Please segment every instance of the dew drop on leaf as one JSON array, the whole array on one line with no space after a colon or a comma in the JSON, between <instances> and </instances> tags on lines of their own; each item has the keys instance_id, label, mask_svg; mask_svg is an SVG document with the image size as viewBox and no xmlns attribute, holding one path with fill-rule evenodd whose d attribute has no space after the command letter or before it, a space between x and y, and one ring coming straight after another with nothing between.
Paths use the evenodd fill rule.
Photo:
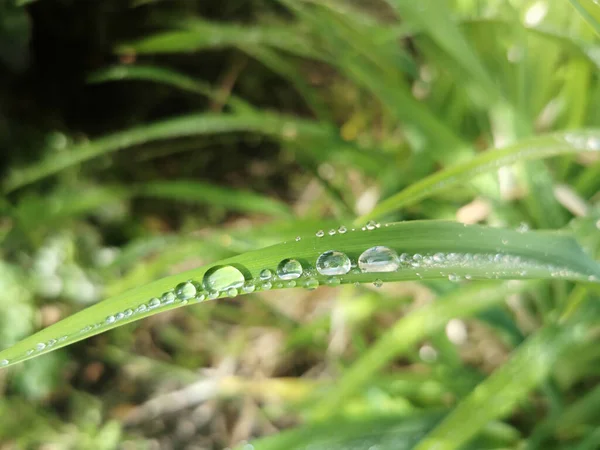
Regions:
<instances>
[{"instance_id":1,"label":"dew drop on leaf","mask_svg":"<svg viewBox=\"0 0 600 450\"><path fill-rule=\"evenodd\" d=\"M316 232L316 237L323 237L324 235L324 231L322 230L318 230L320 231Z\"/></svg>"},{"instance_id":2,"label":"dew drop on leaf","mask_svg":"<svg viewBox=\"0 0 600 450\"><path fill-rule=\"evenodd\" d=\"M372 273L373 272L395 272L399 267L399 257L395 251L385 246L375 246L364 251L359 257L358 262L358 266L362 272Z\"/></svg>"},{"instance_id":3,"label":"dew drop on leaf","mask_svg":"<svg viewBox=\"0 0 600 450\"><path fill-rule=\"evenodd\" d=\"M175 291L178 298L182 300L187 300L194 297L197 292L197 290L193 283L188 281L188 282L181 283L176 286Z\"/></svg>"},{"instance_id":4,"label":"dew drop on leaf","mask_svg":"<svg viewBox=\"0 0 600 450\"><path fill-rule=\"evenodd\" d=\"M351 268L351 262L349 258L345 253L333 250L331 250L323 253L319 256L316 262L316 270L322 275L330 276L331 275L342 275L348 273Z\"/></svg>"},{"instance_id":5,"label":"dew drop on leaf","mask_svg":"<svg viewBox=\"0 0 600 450\"><path fill-rule=\"evenodd\" d=\"M261 280L269 280L271 279L273 274L272 274L271 270L267 269L262 269L259 275L259 276Z\"/></svg>"},{"instance_id":6,"label":"dew drop on leaf","mask_svg":"<svg viewBox=\"0 0 600 450\"><path fill-rule=\"evenodd\" d=\"M279 264L277 268L277 274L280 279L285 280L289 280L299 278L302 274L303 270L302 266L300 262L294 259L283 259Z\"/></svg>"},{"instance_id":7,"label":"dew drop on leaf","mask_svg":"<svg viewBox=\"0 0 600 450\"><path fill-rule=\"evenodd\" d=\"M224 291L230 288L239 288L243 286L245 279L242 273L236 268L232 266L220 266L212 269L206 272L203 279L203 283L207 291L212 292L217 292Z\"/></svg>"}]
</instances>

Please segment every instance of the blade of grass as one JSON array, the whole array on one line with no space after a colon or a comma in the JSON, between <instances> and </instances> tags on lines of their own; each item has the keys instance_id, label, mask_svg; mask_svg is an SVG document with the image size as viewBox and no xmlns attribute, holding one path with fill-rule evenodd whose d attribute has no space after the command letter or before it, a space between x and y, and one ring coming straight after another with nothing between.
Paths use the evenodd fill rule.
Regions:
<instances>
[{"instance_id":1,"label":"blade of grass","mask_svg":"<svg viewBox=\"0 0 600 450\"><path fill-rule=\"evenodd\" d=\"M369 225L369 229L348 231L320 237L311 235L258 250L249 252L189 271L161 279L101 302L75 314L25 339L13 347L0 352L0 360L3 365L9 365L35 357L127 323L182 306L189 301L197 302L209 297L236 296L243 284L247 291L280 289L292 286L284 279L261 280L260 274L265 268L276 274L280 262L288 258L295 258L302 266L303 276L294 280L293 286L314 288L322 284L327 285L424 279L436 279L468 275L475 279L562 279L600 282L600 266L586 255L572 238L566 235L537 232L522 233L512 230L463 225L458 223L437 221L416 221L388 225L380 228ZM374 246L386 246L404 255L399 260L400 267L393 272L350 271L349 263L357 261L362 252ZM349 259L347 268L336 276L324 275L316 271L318 258L332 249L344 252ZM216 275L214 271L223 267L227 268ZM217 281L223 288L212 288Z\"/></svg>"},{"instance_id":2,"label":"blade of grass","mask_svg":"<svg viewBox=\"0 0 600 450\"><path fill-rule=\"evenodd\" d=\"M600 35L600 5L593 0L570 0L571 4L594 30L598 34Z\"/></svg>"},{"instance_id":3,"label":"blade of grass","mask_svg":"<svg viewBox=\"0 0 600 450\"><path fill-rule=\"evenodd\" d=\"M327 417L335 413L349 397L361 391L373 375L394 359L410 350L421 341L437 331L444 328L450 319L470 317L488 309L502 302L508 295L521 292L533 288L536 284L531 283L507 283L500 285L493 283L481 283L460 288L413 312L400 320L380 337L374 345L347 370L340 381L315 408L313 412L315 418Z\"/></svg>"},{"instance_id":4,"label":"blade of grass","mask_svg":"<svg viewBox=\"0 0 600 450\"><path fill-rule=\"evenodd\" d=\"M513 145L499 150L492 149L485 152L465 163L447 168L423 179L381 202L369 213L357 219L355 223L363 223L368 220L379 218L442 191L456 184L469 182L475 176L520 161L541 159L559 155L580 152L600 152L600 130L575 130L544 135L519 141Z\"/></svg>"},{"instance_id":5,"label":"blade of grass","mask_svg":"<svg viewBox=\"0 0 600 450\"><path fill-rule=\"evenodd\" d=\"M144 80L169 85L182 90L202 95L212 99L222 100L222 96L218 89L213 88L209 84L202 82L184 74L179 73L171 69L153 66L129 65L118 65L95 72L86 79L90 83L101 83L113 81L134 80ZM236 112L249 112L253 110L252 106L242 99L230 94L227 98L227 102Z\"/></svg>"},{"instance_id":6,"label":"blade of grass","mask_svg":"<svg viewBox=\"0 0 600 450\"><path fill-rule=\"evenodd\" d=\"M217 134L236 132L254 132L285 141L311 141L312 145L297 148L304 148L313 155L323 157L328 155L320 149L327 148L331 153L343 147L346 151L341 154L351 153L362 162L368 170L376 170L380 168L379 161L371 156L359 151L350 144L342 142L335 128L327 124L267 113L257 112L250 114L197 114L178 117L140 126L99 138L93 141L73 146L59 154L54 154L31 166L12 170L2 183L2 191L6 193L70 167L100 156L129 147L153 141L186 136Z\"/></svg>"},{"instance_id":7,"label":"blade of grass","mask_svg":"<svg viewBox=\"0 0 600 450\"><path fill-rule=\"evenodd\" d=\"M490 422L507 414L534 389L546 379L559 359L581 342L585 335L582 325L576 321L562 325L548 325L537 332L515 351L511 359L480 384L414 449L423 450L434 448L449 450L461 448L482 430Z\"/></svg>"}]
</instances>

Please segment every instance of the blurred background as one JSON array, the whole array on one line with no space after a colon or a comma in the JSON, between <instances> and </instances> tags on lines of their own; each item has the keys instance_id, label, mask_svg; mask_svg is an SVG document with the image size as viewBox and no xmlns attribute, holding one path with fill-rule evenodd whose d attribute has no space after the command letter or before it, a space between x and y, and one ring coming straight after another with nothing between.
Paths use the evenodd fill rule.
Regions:
<instances>
[{"instance_id":1,"label":"blurred background","mask_svg":"<svg viewBox=\"0 0 600 450\"><path fill-rule=\"evenodd\" d=\"M165 276L321 229L336 228L371 210L377 203L434 171L467 161L481 152L547 132L600 126L600 46L593 27L598 17L592 3L549 0L306 1L302 0L0 0L0 311L0 349L101 299ZM559 302L581 293L573 284L548 282L531 291L507 293L505 301L465 319L451 319L405 348L401 343L380 361L383 369L365 376L337 412L322 408L319 426L308 425L318 401L385 332L409 313L463 286L449 281L392 283L379 288L364 286L266 292L173 310L114 330L0 372L0 449L357 449L409 449L484 378L509 360L511 352L529 335L555 317ZM461 184L388 216L389 220L446 219L514 228L562 229L575 218L595 217L600 199L600 158L588 154L520 164L496 172L491 182ZM576 363L561 367L502 421L490 423L468 446L473 449L529 448L600 449L599 348L591 342ZM584 235L598 235L593 220ZM254 441L271 434L280 440Z\"/></svg>"}]
</instances>

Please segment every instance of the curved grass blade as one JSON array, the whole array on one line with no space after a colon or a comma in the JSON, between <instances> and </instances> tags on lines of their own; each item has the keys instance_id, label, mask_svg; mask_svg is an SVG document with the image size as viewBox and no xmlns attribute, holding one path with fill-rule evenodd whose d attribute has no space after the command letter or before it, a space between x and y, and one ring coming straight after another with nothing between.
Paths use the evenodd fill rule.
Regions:
<instances>
[{"instance_id":1,"label":"curved grass blade","mask_svg":"<svg viewBox=\"0 0 600 450\"><path fill-rule=\"evenodd\" d=\"M100 83L113 81L134 80L142 80L165 84L169 85L182 90L202 95L212 99L222 101L222 95L219 90L212 87L207 83L202 82L187 75L179 73L174 70L155 66L127 65L117 65L96 72L89 76L87 81L91 83ZM239 112L254 110L247 102L236 96L228 95L227 99L227 103Z\"/></svg>"},{"instance_id":2,"label":"curved grass blade","mask_svg":"<svg viewBox=\"0 0 600 450\"><path fill-rule=\"evenodd\" d=\"M415 311L401 319L391 328L385 332L369 350L346 372L341 380L325 397L316 407L313 413L315 418L325 418L335 413L353 395L361 391L372 376L392 360L409 351L422 340L446 326L449 320L461 317L470 317L488 309L502 302L508 295L524 291L535 286L534 282L523 283L517 282L510 282L499 286L497 283L480 283L458 289Z\"/></svg>"},{"instance_id":3,"label":"curved grass blade","mask_svg":"<svg viewBox=\"0 0 600 450\"><path fill-rule=\"evenodd\" d=\"M577 317L577 321L572 321L561 326L549 325L537 332L515 351L511 359L475 388L414 450L422 450L434 448L449 450L461 448L482 430L490 422L510 412L518 402L524 399L528 393L546 379L559 359L565 356L568 351L572 352L585 336L587 329L583 322L584 317Z\"/></svg>"},{"instance_id":4,"label":"curved grass blade","mask_svg":"<svg viewBox=\"0 0 600 450\"><path fill-rule=\"evenodd\" d=\"M335 128L326 124L266 113L258 112L245 114L213 114L209 113L188 115L160 121L147 125L140 126L99 138L93 141L74 146L60 154L54 154L31 166L11 171L2 184L2 190L7 193L67 168L106 154L147 142L196 135L218 134L243 131L258 133L285 141L298 141L309 140L318 142L321 147L326 146L331 151L343 148L355 153L368 168L377 169L380 163L364 155L349 144L342 142ZM316 150L312 155L317 156ZM322 157L324 152L320 151Z\"/></svg>"},{"instance_id":5,"label":"curved grass blade","mask_svg":"<svg viewBox=\"0 0 600 450\"><path fill-rule=\"evenodd\" d=\"M226 188L196 181L173 180L175 181L157 181L141 186L133 187L133 195L144 196L182 201L192 201L225 207L229 209L246 212L263 213L278 216L291 216L291 211L286 204L264 196L250 192Z\"/></svg>"},{"instance_id":6,"label":"curved grass blade","mask_svg":"<svg viewBox=\"0 0 600 450\"><path fill-rule=\"evenodd\" d=\"M583 152L600 152L600 130L594 129L582 129L573 131L554 133L523 140L503 149L491 149L474 158L468 162L450 167L429 176L411 185L400 192L379 203L371 212L358 219L355 223L363 223L367 220L376 219L391 213L403 207L411 205L420 200L447 189L451 186L471 181L474 176L508 165L521 161L541 159L559 155Z\"/></svg>"},{"instance_id":7,"label":"curved grass blade","mask_svg":"<svg viewBox=\"0 0 600 450\"><path fill-rule=\"evenodd\" d=\"M600 5L594 0L570 0L573 6L593 29L596 33L600 35Z\"/></svg>"},{"instance_id":8,"label":"curved grass blade","mask_svg":"<svg viewBox=\"0 0 600 450\"><path fill-rule=\"evenodd\" d=\"M512 230L464 225L452 222L416 221L386 225L380 228L370 224L364 229L343 230L332 235L320 233L246 253L186 272L161 279L114 297L83 310L29 337L12 347L0 352L0 362L5 366L29 359L130 322L189 303L263 290L303 287L312 289L322 285L333 286L350 283L377 283L405 280L451 278L468 276L474 279L562 279L582 281L600 281L600 266L583 252L574 239L566 235L537 232L522 233ZM385 252L385 273L379 265L351 269L366 250L377 246L386 246L391 252ZM281 262L291 257L301 265L300 271L293 270L279 278L270 274L278 273ZM265 280L264 270L269 269L269 276ZM332 250L344 253L332 255Z\"/></svg>"}]
</instances>

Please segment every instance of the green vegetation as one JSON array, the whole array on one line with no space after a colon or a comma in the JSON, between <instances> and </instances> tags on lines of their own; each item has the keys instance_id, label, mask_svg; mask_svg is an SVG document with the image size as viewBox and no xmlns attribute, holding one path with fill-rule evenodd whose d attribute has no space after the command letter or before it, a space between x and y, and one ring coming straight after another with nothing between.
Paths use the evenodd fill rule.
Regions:
<instances>
[{"instance_id":1,"label":"green vegetation","mask_svg":"<svg viewBox=\"0 0 600 450\"><path fill-rule=\"evenodd\" d=\"M95 448L378 449L592 449L600 447L599 350L597 340L600 317L600 59L600 7L593 1L383 0L379 2L289 0L244 2L229 0L216 9L204 2L105 1L106 8L90 6L80 27L52 28L56 16L84 17L76 1L40 0L19 5L7 0L0 4L0 139L3 148L0 211L0 330L1 442L12 448ZM90 42L81 61L55 54L49 36L80 43L82 32Z\"/></svg>"}]
</instances>

